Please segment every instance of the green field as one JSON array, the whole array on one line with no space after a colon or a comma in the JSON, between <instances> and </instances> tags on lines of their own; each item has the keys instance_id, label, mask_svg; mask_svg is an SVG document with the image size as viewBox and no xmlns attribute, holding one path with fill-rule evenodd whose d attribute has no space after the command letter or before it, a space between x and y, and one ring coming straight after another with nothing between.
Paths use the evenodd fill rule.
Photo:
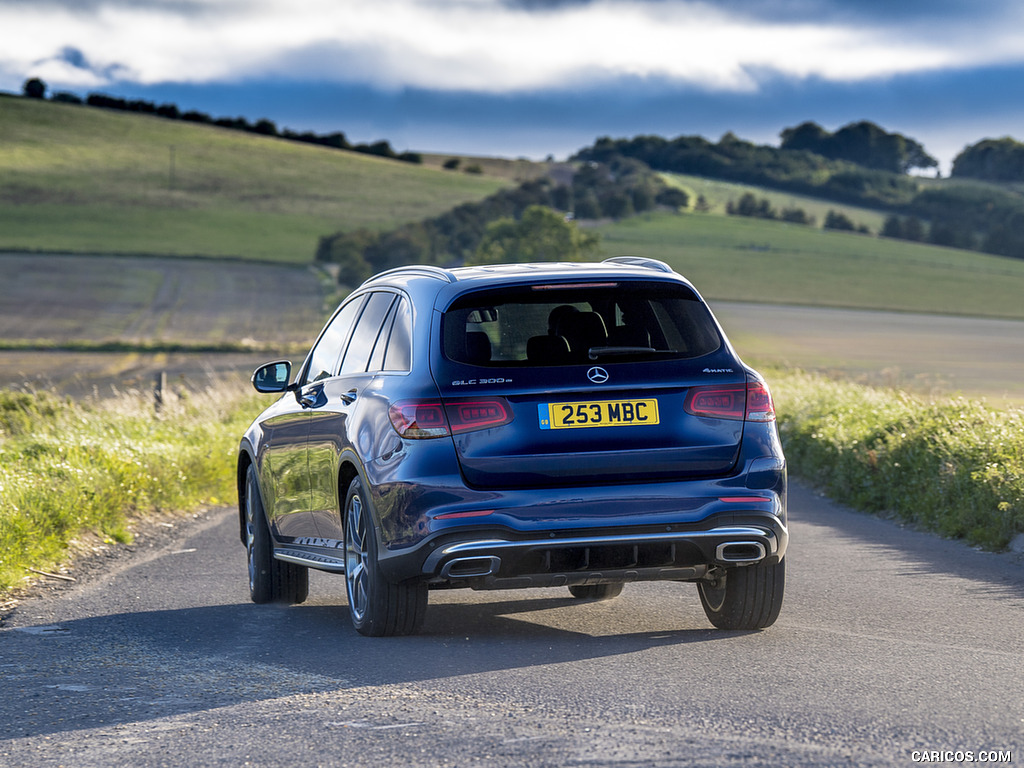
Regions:
<instances>
[{"instance_id":1,"label":"green field","mask_svg":"<svg viewBox=\"0 0 1024 768\"><path fill-rule=\"evenodd\" d=\"M311 262L320 236L360 227L386 229L441 213L462 202L481 199L511 182L507 178L442 170L225 129L141 115L13 97L0 97L0 250L218 256L300 263Z\"/></svg>"},{"instance_id":2,"label":"green field","mask_svg":"<svg viewBox=\"0 0 1024 768\"><path fill-rule=\"evenodd\" d=\"M883 224L887 214L876 210L840 203L836 203L812 197L719 180L681 174L666 173L661 176L672 186L677 187L689 193L691 209L696 203L698 196L703 196L710 214L726 215L727 203L738 201L743 194L750 193L759 199L766 198L777 212L792 208L802 209L815 219L815 225L820 227L828 212L832 210L846 214L857 226L864 225L873 233L877 233Z\"/></svg>"},{"instance_id":3,"label":"green field","mask_svg":"<svg viewBox=\"0 0 1024 768\"><path fill-rule=\"evenodd\" d=\"M598 227L605 255L634 254L663 260L692 280L704 296L712 299L820 306L876 309L1024 319L1024 260L843 232L829 231L775 221L709 214L688 213L646 215Z\"/></svg>"}]
</instances>

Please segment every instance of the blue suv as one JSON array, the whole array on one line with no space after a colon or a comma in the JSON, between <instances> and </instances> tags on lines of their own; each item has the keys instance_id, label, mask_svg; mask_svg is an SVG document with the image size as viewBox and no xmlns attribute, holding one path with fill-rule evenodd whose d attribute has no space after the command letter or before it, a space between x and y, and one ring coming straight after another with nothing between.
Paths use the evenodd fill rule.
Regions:
<instances>
[{"instance_id":1,"label":"blue suv","mask_svg":"<svg viewBox=\"0 0 1024 768\"><path fill-rule=\"evenodd\" d=\"M367 280L339 306L294 376L289 361L270 362L253 373L256 390L281 396L253 422L241 441L238 466L240 536L246 548L252 601L301 603L308 594L308 568L345 574L351 619L360 634L376 636L416 633L424 620L430 588L566 587L577 599L615 598L628 582L659 580L694 582L710 622L722 629L761 629L775 622L783 600L787 543L786 468L770 393L763 379L739 359L703 299L689 282L659 261L619 256L598 264L546 263L452 268L415 266L391 270Z\"/></svg>"}]
</instances>

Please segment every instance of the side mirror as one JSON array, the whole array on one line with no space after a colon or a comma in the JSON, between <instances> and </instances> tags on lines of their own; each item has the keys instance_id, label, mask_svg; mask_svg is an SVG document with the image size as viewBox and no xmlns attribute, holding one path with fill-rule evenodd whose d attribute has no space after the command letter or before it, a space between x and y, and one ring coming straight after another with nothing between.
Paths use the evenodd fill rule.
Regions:
<instances>
[{"instance_id":1,"label":"side mirror","mask_svg":"<svg viewBox=\"0 0 1024 768\"><path fill-rule=\"evenodd\" d=\"M291 366L290 361L276 361L262 366L255 371L251 379L253 385L257 392L264 393L283 393L290 390Z\"/></svg>"}]
</instances>

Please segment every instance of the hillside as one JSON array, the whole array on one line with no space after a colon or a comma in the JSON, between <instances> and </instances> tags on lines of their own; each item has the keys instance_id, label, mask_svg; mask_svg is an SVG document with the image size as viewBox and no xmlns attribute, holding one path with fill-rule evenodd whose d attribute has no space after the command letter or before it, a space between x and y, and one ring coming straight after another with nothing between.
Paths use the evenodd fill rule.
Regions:
<instances>
[{"instance_id":1,"label":"hillside","mask_svg":"<svg viewBox=\"0 0 1024 768\"><path fill-rule=\"evenodd\" d=\"M310 264L320 236L362 228L385 231L430 217L535 176L546 166L525 161L462 157L456 170L443 170L449 156L427 156L422 166L218 128L94 108L9 97L0 98L0 250L231 257ZM1024 294L1024 260L1002 258L948 248L724 215L725 204L747 192L768 198L776 208L800 207L821 222L828 210L841 211L857 224L877 233L886 214L876 210L695 176L663 174L668 183L708 202L709 213L653 214L593 226L603 237L602 256L632 253L664 259L692 278L708 296L716 299L1024 318L1019 296Z\"/></svg>"},{"instance_id":2,"label":"hillside","mask_svg":"<svg viewBox=\"0 0 1024 768\"><path fill-rule=\"evenodd\" d=\"M634 254L663 260L693 281L705 296L712 299L798 305L876 309L985 317L1024 318L1024 260L844 232L828 231L781 222L711 214L686 213L649 215L599 226L604 254Z\"/></svg>"},{"instance_id":3,"label":"hillside","mask_svg":"<svg viewBox=\"0 0 1024 768\"><path fill-rule=\"evenodd\" d=\"M443 170L207 126L128 113L7 96L0 98L0 250L196 255L310 263L321 235L359 227L387 229L448 210L459 203L480 199L511 183L504 177Z\"/></svg>"}]
</instances>

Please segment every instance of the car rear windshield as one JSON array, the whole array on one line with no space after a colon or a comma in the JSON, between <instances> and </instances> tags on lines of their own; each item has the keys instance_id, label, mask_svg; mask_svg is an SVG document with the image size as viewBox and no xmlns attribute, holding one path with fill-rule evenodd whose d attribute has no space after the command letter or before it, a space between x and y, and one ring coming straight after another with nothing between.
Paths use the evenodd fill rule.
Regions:
<instances>
[{"instance_id":1,"label":"car rear windshield","mask_svg":"<svg viewBox=\"0 0 1024 768\"><path fill-rule=\"evenodd\" d=\"M459 297L446 311L443 319L444 355L451 361L487 367L576 365L596 361L678 360L703 356L719 349L723 341L706 306L689 287L676 283L628 281L522 286L476 292Z\"/></svg>"}]
</instances>

